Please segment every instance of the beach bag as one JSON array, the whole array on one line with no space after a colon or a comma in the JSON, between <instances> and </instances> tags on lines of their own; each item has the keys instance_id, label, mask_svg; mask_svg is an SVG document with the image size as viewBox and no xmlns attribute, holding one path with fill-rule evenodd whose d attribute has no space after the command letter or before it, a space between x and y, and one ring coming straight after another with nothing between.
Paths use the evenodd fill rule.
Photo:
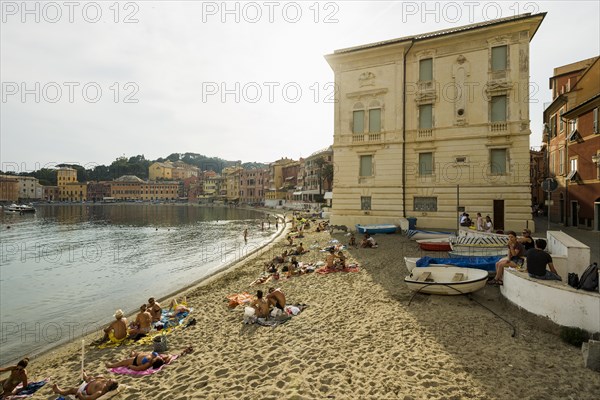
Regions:
<instances>
[{"instance_id":1,"label":"beach bag","mask_svg":"<svg viewBox=\"0 0 600 400\"><path fill-rule=\"evenodd\" d=\"M594 263L589 266L586 269L583 273L579 283L578 289L582 289L588 291L597 291L599 282L598 273L598 268L597 263Z\"/></svg>"},{"instance_id":2,"label":"beach bag","mask_svg":"<svg viewBox=\"0 0 600 400\"><path fill-rule=\"evenodd\" d=\"M579 284L579 279L578 274L574 273L569 273L568 276L568 285L576 289L578 288Z\"/></svg>"},{"instance_id":3,"label":"beach bag","mask_svg":"<svg viewBox=\"0 0 600 400\"><path fill-rule=\"evenodd\" d=\"M167 348L167 338L165 332L161 335L157 336L153 339L154 351L158 353L162 353L166 352Z\"/></svg>"}]
</instances>

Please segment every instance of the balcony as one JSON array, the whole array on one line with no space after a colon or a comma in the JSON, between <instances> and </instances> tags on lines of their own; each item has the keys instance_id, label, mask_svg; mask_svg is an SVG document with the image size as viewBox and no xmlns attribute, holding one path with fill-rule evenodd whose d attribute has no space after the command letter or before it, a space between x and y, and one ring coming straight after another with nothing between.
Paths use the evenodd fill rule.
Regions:
<instances>
[{"instance_id":1,"label":"balcony","mask_svg":"<svg viewBox=\"0 0 600 400\"><path fill-rule=\"evenodd\" d=\"M382 133L370 133L366 134L353 134L352 137L352 143L368 142L375 143L382 142L384 139L384 134Z\"/></svg>"},{"instance_id":2,"label":"balcony","mask_svg":"<svg viewBox=\"0 0 600 400\"><path fill-rule=\"evenodd\" d=\"M429 128L431 129L418 129L417 134L417 140L433 140L434 136L433 131L433 129Z\"/></svg>"}]
</instances>

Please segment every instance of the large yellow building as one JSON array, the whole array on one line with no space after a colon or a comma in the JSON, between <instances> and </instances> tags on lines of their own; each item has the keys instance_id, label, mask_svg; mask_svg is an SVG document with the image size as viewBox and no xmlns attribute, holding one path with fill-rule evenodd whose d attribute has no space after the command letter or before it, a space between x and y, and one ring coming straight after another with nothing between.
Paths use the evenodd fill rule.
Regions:
<instances>
[{"instance_id":1,"label":"large yellow building","mask_svg":"<svg viewBox=\"0 0 600 400\"><path fill-rule=\"evenodd\" d=\"M243 171L243 167L235 166L233 167L227 167L223 168L222 173L223 178L224 176L224 183L226 191L226 198L228 202L235 202L239 201L240 196L240 192L241 172Z\"/></svg>"},{"instance_id":2,"label":"large yellow building","mask_svg":"<svg viewBox=\"0 0 600 400\"><path fill-rule=\"evenodd\" d=\"M199 175L199 168L191 165L186 164L180 161L172 162L167 161L163 162L156 162L150 165L149 170L149 180L153 181L158 180L184 180Z\"/></svg>"},{"instance_id":3,"label":"large yellow building","mask_svg":"<svg viewBox=\"0 0 600 400\"><path fill-rule=\"evenodd\" d=\"M79 183L77 180L77 170L69 167L61 167L57 171L58 200L63 201L79 202L87 199L87 183Z\"/></svg>"},{"instance_id":4,"label":"large yellow building","mask_svg":"<svg viewBox=\"0 0 600 400\"><path fill-rule=\"evenodd\" d=\"M17 202L19 198L19 181L16 176L10 175L0 175L0 202Z\"/></svg>"},{"instance_id":5,"label":"large yellow building","mask_svg":"<svg viewBox=\"0 0 600 400\"><path fill-rule=\"evenodd\" d=\"M326 57L335 74L336 92L334 132L335 183L333 193L332 223L351 225L358 223L397 223L400 217L418 217L418 227L453 228L457 226L458 210L463 207L473 215L478 212L492 216L496 229L520 229L526 226L533 228L529 174L529 44L546 14L525 14L446 30L338 50Z\"/></svg>"}]
</instances>

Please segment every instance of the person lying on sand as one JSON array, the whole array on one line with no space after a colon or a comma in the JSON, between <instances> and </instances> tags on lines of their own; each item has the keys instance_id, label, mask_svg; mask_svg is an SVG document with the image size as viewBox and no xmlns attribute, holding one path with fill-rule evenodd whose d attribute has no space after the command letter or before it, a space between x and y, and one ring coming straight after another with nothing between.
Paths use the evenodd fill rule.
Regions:
<instances>
[{"instance_id":1,"label":"person lying on sand","mask_svg":"<svg viewBox=\"0 0 600 400\"><path fill-rule=\"evenodd\" d=\"M76 399L87 400L92 400L97 399L108 392L118 389L118 382L115 380L106 378L102 376L94 377L89 377L85 371L83 371L83 376L84 382L78 387L74 387L65 389L61 389L57 384L52 384L52 390L56 393L62 395L75 395Z\"/></svg>"},{"instance_id":2,"label":"person lying on sand","mask_svg":"<svg viewBox=\"0 0 600 400\"><path fill-rule=\"evenodd\" d=\"M151 328L152 316L147 310L146 304L143 304L140 308L140 312L136 316L135 321L130 325L129 330L129 334L131 338L138 338L144 336L150 332Z\"/></svg>"},{"instance_id":3,"label":"person lying on sand","mask_svg":"<svg viewBox=\"0 0 600 400\"><path fill-rule=\"evenodd\" d=\"M132 351L129 358L115 363L107 363L105 364L107 368L127 367L129 369L136 371L143 371L150 368L155 369L159 369L162 365L167 364L172 360L174 356L169 354L160 354L156 352L138 352ZM181 356L194 352L192 347L185 348L180 355Z\"/></svg>"},{"instance_id":4,"label":"person lying on sand","mask_svg":"<svg viewBox=\"0 0 600 400\"><path fill-rule=\"evenodd\" d=\"M17 363L17 365L4 368L0 368L0 372L5 372L9 371L11 372L8 378L2 381L1 382L1 387L0 398L5 396L18 394L19 390L14 390L18 385L22 383L22 388L26 388L28 384L26 368L30 359L24 358Z\"/></svg>"},{"instance_id":5,"label":"person lying on sand","mask_svg":"<svg viewBox=\"0 0 600 400\"><path fill-rule=\"evenodd\" d=\"M187 301L186 297L183 297L180 302L175 298L170 302L169 309L170 313L177 314L179 313L190 312L190 308L187 307Z\"/></svg>"}]
</instances>

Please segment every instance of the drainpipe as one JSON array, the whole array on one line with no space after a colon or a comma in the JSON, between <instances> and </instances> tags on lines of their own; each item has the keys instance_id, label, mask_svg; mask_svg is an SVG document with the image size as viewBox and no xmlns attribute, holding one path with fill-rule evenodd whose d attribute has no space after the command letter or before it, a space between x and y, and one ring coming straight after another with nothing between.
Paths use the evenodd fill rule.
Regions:
<instances>
[{"instance_id":1,"label":"drainpipe","mask_svg":"<svg viewBox=\"0 0 600 400\"><path fill-rule=\"evenodd\" d=\"M406 218L406 109L407 111L406 102L406 59L409 52L415 43L413 38L409 47L404 54L403 61L403 110L402 133L402 137L403 141L402 146L402 193L403 213L403 217Z\"/></svg>"}]
</instances>

